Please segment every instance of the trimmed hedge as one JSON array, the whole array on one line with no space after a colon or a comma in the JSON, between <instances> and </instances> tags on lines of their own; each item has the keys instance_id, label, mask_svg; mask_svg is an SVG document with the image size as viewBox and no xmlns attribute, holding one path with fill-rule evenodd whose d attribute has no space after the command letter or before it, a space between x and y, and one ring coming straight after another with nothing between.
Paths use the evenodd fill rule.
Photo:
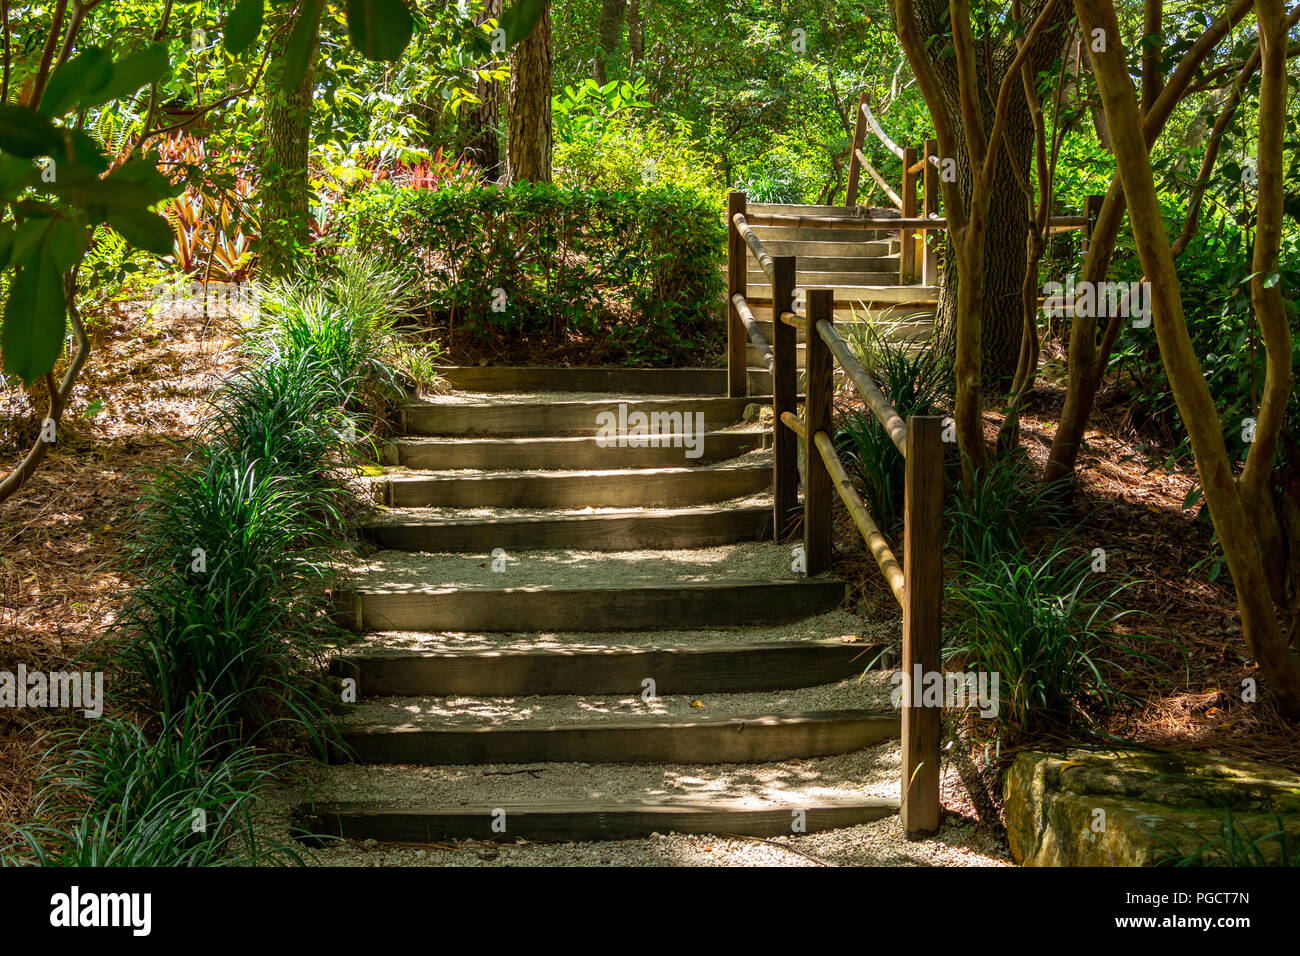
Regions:
<instances>
[{"instance_id":1,"label":"trimmed hedge","mask_svg":"<svg viewBox=\"0 0 1300 956\"><path fill-rule=\"evenodd\" d=\"M577 190L526 182L505 188L455 185L434 191L380 183L356 198L344 215L344 240L404 271L421 287L430 313L448 321L453 336L467 335L480 341L523 336L550 343L564 343L576 333L632 364L654 364L722 356L726 227L718 210L696 193L670 187L630 191Z\"/></svg>"}]
</instances>

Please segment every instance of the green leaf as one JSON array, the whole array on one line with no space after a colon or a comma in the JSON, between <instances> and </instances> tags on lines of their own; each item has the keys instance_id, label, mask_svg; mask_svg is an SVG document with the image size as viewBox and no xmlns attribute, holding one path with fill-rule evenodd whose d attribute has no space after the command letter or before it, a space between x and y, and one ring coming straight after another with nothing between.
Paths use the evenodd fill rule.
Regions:
<instances>
[{"instance_id":1,"label":"green leaf","mask_svg":"<svg viewBox=\"0 0 1300 956\"><path fill-rule=\"evenodd\" d=\"M367 59L393 61L398 59L410 41L413 30L413 18L404 0L347 0L346 9L349 34L354 45Z\"/></svg>"},{"instance_id":2,"label":"green leaf","mask_svg":"<svg viewBox=\"0 0 1300 956\"><path fill-rule=\"evenodd\" d=\"M3 330L0 338L5 372L18 376L27 387L52 369L63 346L66 323L65 301L60 270L51 256L41 255L34 265L20 268L14 278L4 312Z\"/></svg>"},{"instance_id":3,"label":"green leaf","mask_svg":"<svg viewBox=\"0 0 1300 956\"><path fill-rule=\"evenodd\" d=\"M17 156L29 159L56 154L64 143L60 132L47 117L41 115L31 108L0 103L0 148Z\"/></svg>"},{"instance_id":4,"label":"green leaf","mask_svg":"<svg viewBox=\"0 0 1300 956\"><path fill-rule=\"evenodd\" d=\"M131 96L143 86L163 79L170 74L170 65L166 45L154 44L118 60L114 65L110 79L92 94L88 105L97 105Z\"/></svg>"},{"instance_id":5,"label":"green leaf","mask_svg":"<svg viewBox=\"0 0 1300 956\"><path fill-rule=\"evenodd\" d=\"M508 10L504 11L499 21L500 27L505 30L507 47L512 47L527 37L537 25L546 9L549 0L515 0Z\"/></svg>"},{"instance_id":6,"label":"green leaf","mask_svg":"<svg viewBox=\"0 0 1300 956\"><path fill-rule=\"evenodd\" d=\"M232 54L241 53L255 41L262 28L264 15L264 0L239 0L227 20L223 40L226 50Z\"/></svg>"},{"instance_id":7,"label":"green leaf","mask_svg":"<svg viewBox=\"0 0 1300 956\"><path fill-rule=\"evenodd\" d=\"M1276 272L1272 272L1265 278L1262 284L1263 288L1268 289L1272 288L1278 284L1280 280L1280 273Z\"/></svg>"},{"instance_id":8,"label":"green leaf","mask_svg":"<svg viewBox=\"0 0 1300 956\"><path fill-rule=\"evenodd\" d=\"M316 46L317 37L324 0L304 0L286 45L284 57L284 68L281 78L281 90L287 93L295 90L307 75Z\"/></svg>"},{"instance_id":9,"label":"green leaf","mask_svg":"<svg viewBox=\"0 0 1300 956\"><path fill-rule=\"evenodd\" d=\"M113 73L111 55L105 50L92 45L56 69L50 77L39 103L39 111L47 116L59 116L75 105L89 105L88 98L109 81Z\"/></svg>"},{"instance_id":10,"label":"green leaf","mask_svg":"<svg viewBox=\"0 0 1300 956\"><path fill-rule=\"evenodd\" d=\"M159 255L170 255L173 251L174 234L171 225L165 217L145 210L108 216L108 224L132 245Z\"/></svg>"}]
</instances>

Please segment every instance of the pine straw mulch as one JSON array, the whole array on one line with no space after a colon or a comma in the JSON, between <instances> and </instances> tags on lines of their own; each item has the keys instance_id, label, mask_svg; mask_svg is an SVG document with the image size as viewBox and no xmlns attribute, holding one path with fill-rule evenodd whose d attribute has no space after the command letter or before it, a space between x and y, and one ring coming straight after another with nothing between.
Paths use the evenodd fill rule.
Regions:
<instances>
[{"instance_id":1,"label":"pine straw mulch","mask_svg":"<svg viewBox=\"0 0 1300 956\"><path fill-rule=\"evenodd\" d=\"M179 315L154 318L137 302L110 307L97 321L93 350L59 429L59 442L26 485L0 507L0 670L15 671L17 664L46 671L66 669L74 657L104 633L118 607L126 584L118 568L125 536L142 490L159 467L184 457L183 442L192 438L217 383L234 368L232 321ZM22 819L29 805L38 764L39 711L0 709L0 821ZM30 397L20 390L0 391L0 473L7 473L24 456L38 428ZM35 390L38 416L46 413L43 385ZM111 682L105 687L106 713L114 710Z\"/></svg>"}]
</instances>

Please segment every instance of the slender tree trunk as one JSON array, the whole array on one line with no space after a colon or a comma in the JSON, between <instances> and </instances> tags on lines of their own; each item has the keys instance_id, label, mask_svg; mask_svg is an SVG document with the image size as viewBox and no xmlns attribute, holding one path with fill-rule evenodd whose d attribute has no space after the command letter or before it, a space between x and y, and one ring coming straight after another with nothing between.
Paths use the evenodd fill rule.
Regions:
<instances>
[{"instance_id":1,"label":"slender tree trunk","mask_svg":"<svg viewBox=\"0 0 1300 956\"><path fill-rule=\"evenodd\" d=\"M475 91L480 101L465 114L461 128L459 155L481 167L488 178L497 176L501 162L498 130L501 95L501 84L495 81L478 79ZM499 19L502 12L502 0L485 0L485 8L482 19Z\"/></svg>"},{"instance_id":2,"label":"slender tree trunk","mask_svg":"<svg viewBox=\"0 0 1300 956\"><path fill-rule=\"evenodd\" d=\"M551 16L549 2L533 31L513 49L511 60L511 82L509 108L508 153L508 181L552 182L551 156L553 141L551 110L552 72Z\"/></svg>"},{"instance_id":3,"label":"slender tree trunk","mask_svg":"<svg viewBox=\"0 0 1300 956\"><path fill-rule=\"evenodd\" d=\"M1165 229L1137 98L1128 69L1113 5L1107 0L1074 0L1084 31L1101 30L1107 39L1106 50L1090 52L1115 150L1116 162L1128 202L1137 250L1151 287L1153 327L1173 394L1190 440L1205 497L1235 587L1245 640L1279 706L1291 717L1300 717L1300 661L1288 635L1279 621L1252 504L1252 457L1261 471L1272 467L1272 448L1253 447L1240 488L1228 458L1217 411L1188 333L1172 252ZM1265 46L1261 71L1259 161L1262 180L1267 169L1270 182L1260 184L1260 206L1277 201L1278 211L1266 210L1260 219L1266 259L1278 248L1271 233L1273 221L1280 221L1280 193L1270 180L1275 175L1281 183L1286 91L1285 62L1286 33L1280 0L1257 0L1261 41ZM1270 373L1282 363L1272 355L1278 343L1286 349L1286 374L1272 379L1271 397L1284 399L1283 388L1289 393L1290 335L1279 341L1275 304L1251 290L1270 357ZM1256 431L1257 441L1275 442L1281 415L1265 420L1271 435Z\"/></svg>"},{"instance_id":4,"label":"slender tree trunk","mask_svg":"<svg viewBox=\"0 0 1300 956\"><path fill-rule=\"evenodd\" d=\"M608 61L613 58L617 51L627 6L627 0L601 0L597 33L598 47L593 64L593 76L597 83L603 85L608 82Z\"/></svg>"},{"instance_id":5,"label":"slender tree trunk","mask_svg":"<svg viewBox=\"0 0 1300 956\"><path fill-rule=\"evenodd\" d=\"M1120 328L1120 317L1110 317L1099 339L1097 316L1075 314L1071 321L1068 357L1067 387L1063 411L1044 472L1044 482L1056 483L1073 476L1092 407ZM1197 38L1191 49L1186 52L1148 111L1142 117L1141 133L1147 148L1153 145L1162 132L1175 106L1182 98L1201 65L1217 45L1250 10L1252 0L1234 0L1230 8ZM1080 280L1086 283L1098 283L1105 279L1127 207L1119 174L1113 177L1091 236ZM1181 242L1174 252L1175 257L1187 246ZM1112 138L1108 129L1106 142Z\"/></svg>"},{"instance_id":6,"label":"slender tree trunk","mask_svg":"<svg viewBox=\"0 0 1300 956\"><path fill-rule=\"evenodd\" d=\"M273 67L268 69L264 84L268 103L265 122L259 195L260 225L260 274L266 278L284 277L292 273L310 242L309 204L310 190L308 165L310 142L310 111L314 79L311 64L297 88L287 92L280 89L288 31L284 31L284 38L273 54Z\"/></svg>"},{"instance_id":7,"label":"slender tree trunk","mask_svg":"<svg viewBox=\"0 0 1300 956\"><path fill-rule=\"evenodd\" d=\"M640 62L644 55L644 24L642 16L641 0L629 0L627 15L628 24L629 62L634 67Z\"/></svg>"}]
</instances>

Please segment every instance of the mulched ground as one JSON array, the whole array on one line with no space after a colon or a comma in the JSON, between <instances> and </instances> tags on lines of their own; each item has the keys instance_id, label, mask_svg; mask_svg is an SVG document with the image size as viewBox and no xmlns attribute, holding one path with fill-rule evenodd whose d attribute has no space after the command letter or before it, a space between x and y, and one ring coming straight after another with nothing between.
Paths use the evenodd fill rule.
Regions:
<instances>
[{"instance_id":1,"label":"mulched ground","mask_svg":"<svg viewBox=\"0 0 1300 956\"><path fill-rule=\"evenodd\" d=\"M104 632L119 604L124 584L116 565L142 488L160 465L181 459L216 383L233 369L233 322L180 315L154 319L138 303L112 309L94 335L94 348L60 428L60 442L28 483L0 507L0 670L13 671L20 661L30 669L57 670ZM0 821L21 818L30 802L37 750L32 710L0 709ZM30 397L19 390L0 391L0 471L7 473L25 454L35 431ZM41 385L34 395L42 416L46 399ZM113 709L111 684L105 691L107 712Z\"/></svg>"}]
</instances>

